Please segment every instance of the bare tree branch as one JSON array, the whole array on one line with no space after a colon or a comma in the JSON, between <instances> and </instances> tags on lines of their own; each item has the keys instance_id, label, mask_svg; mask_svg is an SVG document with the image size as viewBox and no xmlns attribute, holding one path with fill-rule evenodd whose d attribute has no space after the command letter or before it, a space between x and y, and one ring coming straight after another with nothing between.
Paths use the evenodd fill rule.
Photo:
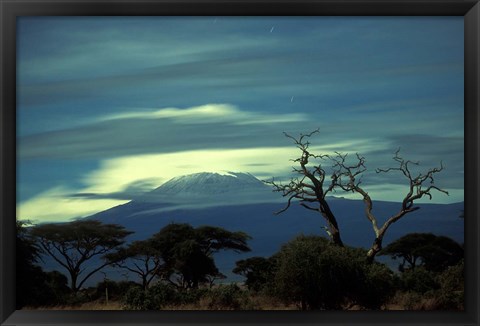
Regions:
<instances>
[{"instance_id":1,"label":"bare tree branch","mask_svg":"<svg viewBox=\"0 0 480 326\"><path fill-rule=\"evenodd\" d=\"M343 246L336 218L325 199L327 193L333 191L336 186L336 175L332 176L332 181L327 187L325 184L326 176L326 172L322 167L320 161L330 160L329 155L317 155L310 153L309 149L310 143L307 139L319 132L319 129L306 134L300 134L297 138L285 132L284 135L291 140L301 152L300 157L291 160L300 166L293 167L292 171L301 177L293 178L286 184L278 183L273 180L265 182L272 186L274 191L281 193L283 197L287 198L286 206L275 214L279 214L289 209L294 199L298 199L301 206L307 209L320 212L326 221L334 243L338 245ZM306 203L318 203L318 209Z\"/></svg>"},{"instance_id":2,"label":"bare tree branch","mask_svg":"<svg viewBox=\"0 0 480 326\"><path fill-rule=\"evenodd\" d=\"M383 238L389 227L408 213L418 210L419 206L414 206L415 201L425 197L431 199L433 190L449 195L447 191L435 185L435 174L440 172L445 168L440 161L440 167L432 168L423 173L413 174L413 168L419 166L420 162L403 159L400 155L400 148L396 150L393 159L397 165L393 167L376 169L376 173L389 173L399 171L406 178L408 185L408 190L402 201L400 209L389 217L381 226L373 212L373 202L369 194L362 186L362 178L365 171L367 171L366 159L357 152L353 158L341 153L315 155L309 152L310 143L308 139L313 135L319 132L319 128L311 133L301 134L297 137L284 133L286 137L292 140L301 153L300 157L290 160L298 165L292 168L292 172L300 176L289 180L286 184L278 183L273 180L265 183L272 185L274 191L279 192L287 199L286 206L275 214L279 214L290 208L294 200L298 200L299 204L307 209L320 212L326 221L328 226L327 230L336 244L343 245L341 239L337 221L327 202L327 194L340 190L361 195L365 206L364 212L367 219L371 224L375 235L375 239L368 253L368 259L372 261L376 254L381 250ZM330 163L331 173L327 182L327 172L322 166L322 162ZM314 207L311 203L317 203L319 207Z\"/></svg>"},{"instance_id":3,"label":"bare tree branch","mask_svg":"<svg viewBox=\"0 0 480 326\"><path fill-rule=\"evenodd\" d=\"M434 183L434 175L444 169L442 161L439 168L431 168L425 173L420 173L415 177L413 177L409 165L419 166L419 164L421 163L403 159L400 155L400 147L395 153L393 160L398 163L398 167L391 167L383 169L376 169L376 173L386 173L392 171L400 171L405 177L409 185L409 189L402 202L400 210L395 214L389 217L384 223L380 229L376 228L376 238L371 248L368 253L369 260L373 260L375 256L382 248L382 241L386 232L391 225L407 214L419 209L420 207L414 205L415 201L424 197L432 198L432 191L434 190L448 195L447 191L438 187ZM429 185L425 187L424 183L428 181Z\"/></svg>"}]
</instances>

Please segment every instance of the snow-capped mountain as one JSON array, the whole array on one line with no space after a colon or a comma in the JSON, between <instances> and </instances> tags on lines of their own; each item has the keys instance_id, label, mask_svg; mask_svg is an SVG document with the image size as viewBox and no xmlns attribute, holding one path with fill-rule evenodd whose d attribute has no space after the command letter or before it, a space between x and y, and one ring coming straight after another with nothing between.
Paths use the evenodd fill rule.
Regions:
<instances>
[{"instance_id":1,"label":"snow-capped mountain","mask_svg":"<svg viewBox=\"0 0 480 326\"><path fill-rule=\"evenodd\" d=\"M107 223L117 223L136 233L128 237L132 240L146 239L171 222L188 223L194 226L207 225L218 226L233 231L243 231L253 237L250 243L253 252L243 254L219 253L216 257L217 265L224 274L233 277L231 272L236 260L251 256L268 256L279 250L280 246L300 233L326 236L324 229L325 221L319 213L306 209L295 203L286 211L278 216L273 213L285 207L286 200L278 193L274 193L271 188L250 174L229 172L224 174L212 173L200 173L174 178L155 189L126 204L117 206L88 217ZM420 209L404 217L391 227L384 240L385 245L405 234L415 232L429 232L450 237L459 242L463 242L463 220L458 217L464 206L463 202L452 204L419 204ZM344 243L354 246L369 247L373 240L374 233L371 225L364 214L364 204L362 200L352 200L340 198L330 198L329 202L341 228ZM375 201L374 212L381 223L389 216L398 211L400 203Z\"/></svg>"},{"instance_id":2,"label":"snow-capped mountain","mask_svg":"<svg viewBox=\"0 0 480 326\"><path fill-rule=\"evenodd\" d=\"M224 174L203 172L176 177L168 181L159 187L141 196L133 201L137 204L167 204L168 208L163 205L161 209L196 208L214 207L218 206L274 202L281 200L281 195L272 193L272 188L268 186L250 174L234 172L229 172Z\"/></svg>"},{"instance_id":3,"label":"snow-capped mountain","mask_svg":"<svg viewBox=\"0 0 480 326\"><path fill-rule=\"evenodd\" d=\"M183 196L198 195L210 196L211 195L223 194L231 192L242 192L256 190L264 191L269 189L266 185L252 175L244 173L229 172L225 174L203 172L176 177L170 180L151 192L151 194L156 195L160 194L165 195Z\"/></svg>"}]
</instances>

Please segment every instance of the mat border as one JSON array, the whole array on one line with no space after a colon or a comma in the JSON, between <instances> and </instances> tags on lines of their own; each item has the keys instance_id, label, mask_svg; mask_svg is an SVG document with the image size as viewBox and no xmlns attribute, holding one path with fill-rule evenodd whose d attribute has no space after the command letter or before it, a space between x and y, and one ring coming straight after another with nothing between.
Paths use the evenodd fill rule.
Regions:
<instances>
[{"instance_id":1,"label":"mat border","mask_svg":"<svg viewBox=\"0 0 480 326\"><path fill-rule=\"evenodd\" d=\"M480 53L480 5L477 0L456 0L452 1L424 0L328 1L317 0L307 1L284 1L272 0L248 1L190 0L186 1L156 0L149 1L119 0L106 1L76 0L38 0L26 1L0 0L0 65L1 69L0 84L0 213L0 325L196 325L200 324L225 325L403 325L479 325L479 242L477 237L480 233L479 224L476 218L480 216L478 200L480 153L479 149L480 127L480 73L479 69ZM190 312L78 311L15 311L15 252L16 144L15 41L17 16L58 16L72 16L82 15L95 16L127 15L144 16L191 16L196 15L239 16L327 16L378 16L464 16L465 28L465 172L465 216L466 278L466 303L464 312L329 312L290 312L286 311L272 312L212 312L208 311Z\"/></svg>"}]
</instances>

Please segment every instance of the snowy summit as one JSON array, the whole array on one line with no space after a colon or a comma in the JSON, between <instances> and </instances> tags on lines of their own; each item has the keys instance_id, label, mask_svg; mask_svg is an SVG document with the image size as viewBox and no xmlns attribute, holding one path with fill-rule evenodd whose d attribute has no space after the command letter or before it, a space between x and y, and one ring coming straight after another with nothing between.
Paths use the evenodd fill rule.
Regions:
<instances>
[{"instance_id":1,"label":"snowy summit","mask_svg":"<svg viewBox=\"0 0 480 326\"><path fill-rule=\"evenodd\" d=\"M138 201L147 202L180 203L185 204L197 204L203 206L213 206L217 205L221 202L232 204L245 204L263 202L270 202L278 200L280 196L273 193L271 188L250 174L237 172L218 173L203 172L176 177L168 181L159 187L142 196Z\"/></svg>"}]
</instances>

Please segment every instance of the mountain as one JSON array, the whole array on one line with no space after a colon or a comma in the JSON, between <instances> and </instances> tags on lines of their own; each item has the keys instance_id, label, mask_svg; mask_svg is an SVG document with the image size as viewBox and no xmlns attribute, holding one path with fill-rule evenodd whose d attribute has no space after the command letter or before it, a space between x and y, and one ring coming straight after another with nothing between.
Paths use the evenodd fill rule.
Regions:
<instances>
[{"instance_id":1,"label":"mountain","mask_svg":"<svg viewBox=\"0 0 480 326\"><path fill-rule=\"evenodd\" d=\"M204 173L198 173L176 177L170 180L148 194L154 198L160 196L170 196L179 197L200 196L204 197L208 196L227 195L240 192L245 195L253 191L259 193L268 191L270 189L265 184L250 174L242 173L229 172L225 174L202 172Z\"/></svg>"},{"instance_id":2,"label":"mountain","mask_svg":"<svg viewBox=\"0 0 480 326\"><path fill-rule=\"evenodd\" d=\"M278 197L273 194L271 188L250 174L242 173L228 172L224 174L203 172L173 178L159 187L141 196L135 200L136 203L151 204L168 204L169 209L183 207L203 207L222 206L236 204L267 202L277 201Z\"/></svg>"},{"instance_id":3,"label":"mountain","mask_svg":"<svg viewBox=\"0 0 480 326\"><path fill-rule=\"evenodd\" d=\"M229 172L225 174L211 173L200 173L174 178L157 188L128 203L103 211L89 217L107 223L118 223L135 232L129 240L146 239L171 222L188 223L194 226L207 225L219 226L232 231L243 231L253 237L250 243L253 252L242 254L228 252L216 254L217 267L226 275L233 278L232 270L237 260L253 256L268 256L279 250L281 245L301 233L327 236L322 228L326 224L320 214L306 209L295 203L286 211L278 215L273 214L285 206L286 200L278 193L273 193L271 188L250 174ZM407 215L391 226L384 240L385 245L405 234L413 232L428 232L448 236L461 243L463 242L464 228L463 220L458 217L464 206L462 202L453 204L419 204L420 209ZM364 205L362 201L331 197L329 203L339 222L343 240L348 245L366 247L371 245L374 234L370 223L364 215ZM394 202L374 201L374 212L381 224L389 216L399 210L400 204Z\"/></svg>"}]
</instances>

